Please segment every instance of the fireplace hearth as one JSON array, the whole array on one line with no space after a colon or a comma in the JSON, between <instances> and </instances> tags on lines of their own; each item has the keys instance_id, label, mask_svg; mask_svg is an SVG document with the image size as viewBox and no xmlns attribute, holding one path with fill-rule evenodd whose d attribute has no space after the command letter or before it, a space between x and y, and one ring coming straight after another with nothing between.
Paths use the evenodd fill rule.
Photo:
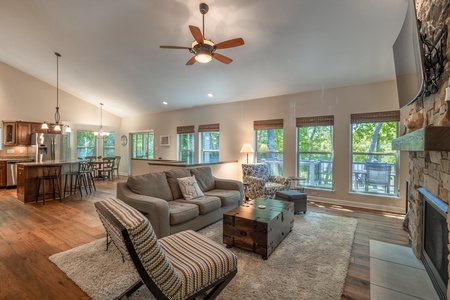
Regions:
<instances>
[{"instance_id":1,"label":"fireplace hearth","mask_svg":"<svg viewBox=\"0 0 450 300\"><path fill-rule=\"evenodd\" d=\"M433 195L424 188L418 188L419 192L423 195L423 242L421 259L432 281L437 293L441 299L447 299L448 269L448 253L449 255L448 246L449 242L448 235L447 218L448 204Z\"/></svg>"}]
</instances>

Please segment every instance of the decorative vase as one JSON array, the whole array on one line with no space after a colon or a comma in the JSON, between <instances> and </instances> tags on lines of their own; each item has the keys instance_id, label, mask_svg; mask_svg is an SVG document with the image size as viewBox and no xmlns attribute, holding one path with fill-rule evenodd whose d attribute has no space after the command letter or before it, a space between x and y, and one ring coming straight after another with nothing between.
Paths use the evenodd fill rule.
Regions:
<instances>
[{"instance_id":1,"label":"decorative vase","mask_svg":"<svg viewBox=\"0 0 450 300\"><path fill-rule=\"evenodd\" d=\"M444 127L450 127L450 100L446 100L446 111L441 120L439 121L438 125Z\"/></svg>"},{"instance_id":2,"label":"decorative vase","mask_svg":"<svg viewBox=\"0 0 450 300\"><path fill-rule=\"evenodd\" d=\"M407 129L407 131L408 133L416 130L422 128L424 121L424 113L422 108L419 112L416 112L410 115L408 119L405 119L404 123Z\"/></svg>"}]
</instances>

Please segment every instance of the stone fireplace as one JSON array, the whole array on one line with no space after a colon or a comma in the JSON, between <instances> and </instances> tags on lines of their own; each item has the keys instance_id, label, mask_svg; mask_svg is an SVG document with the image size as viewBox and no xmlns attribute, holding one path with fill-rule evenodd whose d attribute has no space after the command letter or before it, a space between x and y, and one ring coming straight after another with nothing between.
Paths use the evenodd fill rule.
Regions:
<instances>
[{"instance_id":1,"label":"stone fireplace","mask_svg":"<svg viewBox=\"0 0 450 300\"><path fill-rule=\"evenodd\" d=\"M424 196L419 192L419 188L424 188L431 194L448 204L450 199L450 152L446 151L419 151L415 152L409 152L409 183L407 199L408 199L408 227L410 235L412 249L417 258L422 258L423 240ZM402 114L410 115L423 108L426 114L424 126L436 126L446 110L445 97L445 88L449 87L450 67L450 53L448 45L446 45L445 54L447 58L444 64L444 73L437 82L440 88L438 92L416 102L416 104L402 110ZM421 32L427 34L428 38L435 36L438 29L450 25L450 0L416 0L416 5L418 17L422 22ZM447 288L447 298L450 299L450 292ZM449 227L449 218L447 215L447 227Z\"/></svg>"}]
</instances>

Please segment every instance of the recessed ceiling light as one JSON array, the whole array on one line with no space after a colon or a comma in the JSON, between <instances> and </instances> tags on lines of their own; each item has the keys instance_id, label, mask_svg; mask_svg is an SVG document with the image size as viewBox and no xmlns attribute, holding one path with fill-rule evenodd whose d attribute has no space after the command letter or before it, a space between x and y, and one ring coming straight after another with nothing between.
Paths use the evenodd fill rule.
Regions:
<instances>
[{"instance_id":1,"label":"recessed ceiling light","mask_svg":"<svg viewBox=\"0 0 450 300\"><path fill-rule=\"evenodd\" d=\"M208 97L212 98L213 96L213 94L209 93L208 94L207 93Z\"/></svg>"},{"instance_id":2,"label":"recessed ceiling light","mask_svg":"<svg viewBox=\"0 0 450 300\"><path fill-rule=\"evenodd\" d=\"M165 101L161 102L165 105L167 105L169 104Z\"/></svg>"}]
</instances>

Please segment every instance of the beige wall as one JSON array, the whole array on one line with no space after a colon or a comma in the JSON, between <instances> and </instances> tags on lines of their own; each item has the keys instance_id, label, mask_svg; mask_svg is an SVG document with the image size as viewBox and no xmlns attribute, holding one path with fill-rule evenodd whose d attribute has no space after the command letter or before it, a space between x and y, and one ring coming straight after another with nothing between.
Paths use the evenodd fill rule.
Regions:
<instances>
[{"instance_id":1,"label":"beige wall","mask_svg":"<svg viewBox=\"0 0 450 300\"><path fill-rule=\"evenodd\" d=\"M0 61L0 120L18 120L38 122L54 122L54 116L56 104L56 88L53 86L35 78ZM100 121L100 112L99 105L92 105L83 100L61 90L59 92L59 102L61 122L70 126L74 131L81 129L84 130L98 130ZM120 156L120 138L121 118L120 118L103 110L103 119L104 129L110 131L115 131L118 138L116 140ZM4 147L0 152L0 156L8 156ZM76 150L73 146L72 157L76 158ZM72 134L72 141L71 145L74 145L74 140L75 134ZM98 99L98 103L102 102L106 102L105 99ZM22 147L25 151L26 156L26 147ZM17 150L15 154L20 153Z\"/></svg>"},{"instance_id":2,"label":"beige wall","mask_svg":"<svg viewBox=\"0 0 450 300\"><path fill-rule=\"evenodd\" d=\"M155 158L176 159L176 126L195 125L196 130L200 124L219 123L221 129L220 154L223 161L238 160L240 164L245 162L246 155L238 152L244 143L253 143L253 120L259 120L280 118L284 119L284 171L287 176L295 175L296 165L296 140L295 117L325 115L331 114L335 116L335 135L334 139L335 153L334 171L335 185L334 191L317 190L313 196L309 190L309 198L376 209L404 210L404 180L407 175L406 164L402 154L400 183L401 199L359 195L349 193L350 179L350 135L349 122L351 113L355 113L392 110L398 109L395 81L379 83L282 96L216 105L211 105L189 109L122 119L107 112L107 99L98 99L98 103L105 102L103 121L105 129L116 132L116 153L122 156L120 171L126 174L129 170L129 146L120 146L120 136L135 131L154 129L156 138ZM0 61L0 120L52 121L56 104L55 87L22 72ZM92 105L70 94L60 91L60 102L61 120L75 130L97 130L99 122L99 105ZM159 135L170 135L171 147L159 147ZM241 179L241 171L238 167L238 172L229 176ZM2 150L0 156L7 154ZM74 148L72 154L76 157Z\"/></svg>"},{"instance_id":3,"label":"beige wall","mask_svg":"<svg viewBox=\"0 0 450 300\"><path fill-rule=\"evenodd\" d=\"M290 176L296 175L296 137L295 118L303 116L335 115L335 122L334 151L335 149L334 172L335 187L334 191L315 190L313 196L309 190L310 198L345 204L377 209L403 212L405 207L404 183L406 164L401 163L402 168L400 182L401 199L362 195L349 193L350 181L350 114L355 113L394 110L398 109L397 94L395 81L386 82L350 87L289 95L195 108L122 119L122 132L126 133L135 131L153 129L155 133L155 158L170 159L177 159L176 146L176 126L195 125L196 130L200 124L220 123L220 160L239 160L239 164L245 162L247 156L238 152L244 143L253 143L253 121L258 120L282 118L284 122L284 174ZM170 135L171 141L171 147L159 147L159 135ZM239 169L236 179L241 179L242 174ZM128 151L123 151L123 156L128 156ZM249 159L254 159L252 154Z\"/></svg>"}]
</instances>

